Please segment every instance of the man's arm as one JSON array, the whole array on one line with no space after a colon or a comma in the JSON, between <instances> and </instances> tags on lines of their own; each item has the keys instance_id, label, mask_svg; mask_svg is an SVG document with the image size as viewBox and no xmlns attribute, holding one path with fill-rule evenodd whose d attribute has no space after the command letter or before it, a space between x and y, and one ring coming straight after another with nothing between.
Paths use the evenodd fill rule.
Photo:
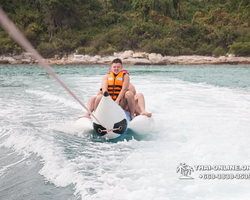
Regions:
<instances>
[{"instance_id":1,"label":"man's arm","mask_svg":"<svg viewBox=\"0 0 250 200\"><path fill-rule=\"evenodd\" d=\"M102 80L102 89L103 95L105 91L108 91L108 75L105 75Z\"/></svg>"},{"instance_id":2,"label":"man's arm","mask_svg":"<svg viewBox=\"0 0 250 200\"><path fill-rule=\"evenodd\" d=\"M116 102L118 105L120 101L125 95L125 94L128 90L130 82L130 79L128 74L124 74L124 80L123 84L122 89L119 94L115 102Z\"/></svg>"}]
</instances>

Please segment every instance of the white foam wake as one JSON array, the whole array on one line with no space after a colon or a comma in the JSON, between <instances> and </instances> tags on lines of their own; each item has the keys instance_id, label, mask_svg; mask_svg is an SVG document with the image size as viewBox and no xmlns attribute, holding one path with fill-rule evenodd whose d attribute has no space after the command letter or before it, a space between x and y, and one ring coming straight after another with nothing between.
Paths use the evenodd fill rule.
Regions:
<instances>
[{"instance_id":1,"label":"white foam wake","mask_svg":"<svg viewBox=\"0 0 250 200\"><path fill-rule=\"evenodd\" d=\"M34 90L26 90L27 93L32 94L38 97L40 98L38 99L48 100L50 102L55 102L59 104L63 104L65 106L70 107L76 109L82 108L81 107L77 102L70 100L68 100L60 96L56 95L54 95L50 93L44 91Z\"/></svg>"}]
</instances>

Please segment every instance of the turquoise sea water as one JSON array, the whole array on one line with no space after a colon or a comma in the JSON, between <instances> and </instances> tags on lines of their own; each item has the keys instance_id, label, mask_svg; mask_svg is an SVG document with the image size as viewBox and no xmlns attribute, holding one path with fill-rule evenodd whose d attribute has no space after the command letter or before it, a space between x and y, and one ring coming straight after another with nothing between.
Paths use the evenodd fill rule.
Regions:
<instances>
[{"instance_id":1,"label":"turquoise sea water","mask_svg":"<svg viewBox=\"0 0 250 200\"><path fill-rule=\"evenodd\" d=\"M180 174L176 172L178 166L184 162L190 166L199 165L229 165L250 166L249 151L250 133L250 66L233 65L211 66L123 66L130 72L131 82L135 85L137 92L142 92L146 100L146 108L148 112L152 112L155 123L151 134L139 141L135 139L116 143L105 142L97 140L87 135L75 134L73 127L77 117L85 112L77 102L65 91L41 68L37 66L21 66L0 65L0 199L7 200L18 199L31 200L36 199L40 200L55 199L65 200L86 199L140 200L163 199L249 199L250 171L194 171L191 175L193 180L179 180ZM63 82L87 105L88 99L96 93L100 86L102 77L108 70L109 66L57 66L53 68ZM217 174L249 174L249 179L215 179L205 180L198 177L206 173Z\"/></svg>"}]
</instances>

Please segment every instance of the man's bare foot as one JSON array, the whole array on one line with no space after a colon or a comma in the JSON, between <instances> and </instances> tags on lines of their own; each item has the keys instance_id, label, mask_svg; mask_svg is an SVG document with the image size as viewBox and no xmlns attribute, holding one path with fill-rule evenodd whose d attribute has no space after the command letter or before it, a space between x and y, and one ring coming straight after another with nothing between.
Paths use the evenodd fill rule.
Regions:
<instances>
[{"instance_id":1,"label":"man's bare foot","mask_svg":"<svg viewBox=\"0 0 250 200\"><path fill-rule=\"evenodd\" d=\"M134 117L134 115L130 115L131 121Z\"/></svg>"},{"instance_id":2,"label":"man's bare foot","mask_svg":"<svg viewBox=\"0 0 250 200\"><path fill-rule=\"evenodd\" d=\"M143 112L141 112L140 115L145 115L143 116L151 117L152 115L152 113L149 113L145 111Z\"/></svg>"}]
</instances>

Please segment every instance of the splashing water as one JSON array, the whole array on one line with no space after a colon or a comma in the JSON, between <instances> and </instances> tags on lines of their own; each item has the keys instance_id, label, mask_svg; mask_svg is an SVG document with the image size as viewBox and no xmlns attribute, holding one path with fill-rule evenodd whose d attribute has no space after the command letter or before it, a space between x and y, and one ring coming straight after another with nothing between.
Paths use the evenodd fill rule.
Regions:
<instances>
[{"instance_id":1,"label":"splashing water","mask_svg":"<svg viewBox=\"0 0 250 200\"><path fill-rule=\"evenodd\" d=\"M78 115L82 115L85 111L73 99L39 68L35 66L0 66L0 73L0 155L0 199L134 199L225 199L248 199L248 180L205 180L199 179L198 174L204 172L193 172L194 181L179 180L179 175L176 171L177 166L184 162L190 165L250 165L249 159L250 151L248 147L249 142L250 118L250 93L249 68L242 66L181 66L127 67L130 73L131 81L136 87L137 92L141 92L145 95L147 111L152 112L155 123L152 133L139 141L135 139L116 143L105 142L85 135L76 135L73 129L73 125ZM102 77L106 72L109 66L97 66L83 67L70 66L53 68L60 77L80 98L86 104L91 96L95 95L100 86Z\"/></svg>"}]
</instances>

